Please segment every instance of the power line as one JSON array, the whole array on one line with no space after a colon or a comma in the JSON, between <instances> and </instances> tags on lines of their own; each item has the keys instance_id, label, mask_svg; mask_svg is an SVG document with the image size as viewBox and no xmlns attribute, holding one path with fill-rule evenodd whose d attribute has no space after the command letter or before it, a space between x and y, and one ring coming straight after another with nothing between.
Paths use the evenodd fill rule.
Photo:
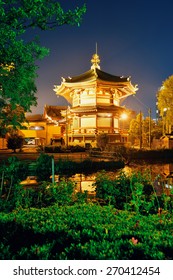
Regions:
<instances>
[{"instance_id":1,"label":"power line","mask_svg":"<svg viewBox=\"0 0 173 280\"><path fill-rule=\"evenodd\" d=\"M132 96L135 97L139 103L140 103L148 109L149 109L151 108L144 103L138 98L134 95Z\"/></svg>"}]
</instances>

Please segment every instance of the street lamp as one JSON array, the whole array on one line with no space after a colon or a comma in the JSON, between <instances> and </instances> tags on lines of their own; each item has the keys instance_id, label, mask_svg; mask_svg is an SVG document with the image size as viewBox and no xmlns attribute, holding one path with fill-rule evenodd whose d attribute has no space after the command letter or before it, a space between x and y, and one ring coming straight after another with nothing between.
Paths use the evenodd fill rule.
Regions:
<instances>
[{"instance_id":1,"label":"street lamp","mask_svg":"<svg viewBox=\"0 0 173 280\"><path fill-rule=\"evenodd\" d=\"M151 150L151 109L150 107L148 111L149 115L149 147Z\"/></svg>"}]
</instances>

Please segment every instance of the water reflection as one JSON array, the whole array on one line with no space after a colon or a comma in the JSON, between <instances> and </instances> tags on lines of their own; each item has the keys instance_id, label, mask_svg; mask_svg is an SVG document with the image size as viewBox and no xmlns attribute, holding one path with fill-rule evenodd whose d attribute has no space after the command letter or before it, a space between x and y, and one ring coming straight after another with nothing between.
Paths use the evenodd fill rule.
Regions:
<instances>
[{"instance_id":1,"label":"water reflection","mask_svg":"<svg viewBox=\"0 0 173 280\"><path fill-rule=\"evenodd\" d=\"M96 175L96 174L85 175L83 174L76 174L70 178L76 183L76 191L79 192L83 192L87 191L89 193L87 194L94 195L95 193L95 187L93 185L95 181Z\"/></svg>"},{"instance_id":2,"label":"water reflection","mask_svg":"<svg viewBox=\"0 0 173 280\"><path fill-rule=\"evenodd\" d=\"M134 164L129 166L125 166L125 167L119 170L115 170L114 172L107 172L106 174L112 179L119 175L123 171L126 175L130 175L135 172L139 172L142 174L149 174L158 194L160 195L163 191L163 189L167 188L167 194L170 194L170 189L172 188L173 184L173 163L169 164L148 164L142 163L144 164ZM76 184L76 191L80 192L84 192L87 191L89 195L94 195L95 193L95 188L93 185L95 182L95 178L96 180L97 173L94 173L89 175L81 174L77 174L73 175L70 179L74 181Z\"/></svg>"}]
</instances>

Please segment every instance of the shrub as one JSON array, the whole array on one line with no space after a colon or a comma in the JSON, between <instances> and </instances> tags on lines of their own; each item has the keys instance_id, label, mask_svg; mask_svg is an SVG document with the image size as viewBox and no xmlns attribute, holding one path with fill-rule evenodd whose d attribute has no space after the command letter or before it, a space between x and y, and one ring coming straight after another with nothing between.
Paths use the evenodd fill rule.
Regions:
<instances>
[{"instance_id":1,"label":"shrub","mask_svg":"<svg viewBox=\"0 0 173 280\"><path fill-rule=\"evenodd\" d=\"M12 149L14 152L15 154L16 150L17 149L21 149L24 143L24 138L21 136L17 134L13 134L9 136L7 140L7 145L8 149Z\"/></svg>"},{"instance_id":2,"label":"shrub","mask_svg":"<svg viewBox=\"0 0 173 280\"><path fill-rule=\"evenodd\" d=\"M140 172L134 173L128 176L124 173L120 173L117 177L112 179L107 175L105 170L97 175L95 182L96 192L96 197L103 200L106 204L110 204L119 209L127 209L131 211L139 212L146 215L150 213L157 213L158 209L160 205L159 201L152 185L150 176L146 171L146 174L141 174Z\"/></svg>"},{"instance_id":3,"label":"shrub","mask_svg":"<svg viewBox=\"0 0 173 280\"><path fill-rule=\"evenodd\" d=\"M108 206L102 207L98 205L89 204L77 205L56 207L58 205L40 209L19 209L12 213L8 214L0 213L0 228L1 226L0 237L1 259L48 259L52 260L59 259L83 259L108 260L112 259L127 260L145 260L149 259L164 260L173 259L173 238L172 234L173 222L172 216L168 214L160 216L156 215L150 215L147 217L126 211L118 211L112 207Z\"/></svg>"},{"instance_id":4,"label":"shrub","mask_svg":"<svg viewBox=\"0 0 173 280\"><path fill-rule=\"evenodd\" d=\"M28 167L27 163L21 161L15 157L9 157L7 161L4 162L0 168L1 179L0 198L0 211L10 211L15 208L14 193L16 190L16 186L19 182L20 181L25 179L28 171Z\"/></svg>"},{"instance_id":5,"label":"shrub","mask_svg":"<svg viewBox=\"0 0 173 280\"><path fill-rule=\"evenodd\" d=\"M52 173L52 156L47 155L42 153L41 155L40 153L40 155L36 161L35 173L39 181L44 181L49 180Z\"/></svg>"},{"instance_id":6,"label":"shrub","mask_svg":"<svg viewBox=\"0 0 173 280\"><path fill-rule=\"evenodd\" d=\"M102 134L97 135L96 141L97 139L97 143L98 149L99 147L102 151L105 150L107 145L109 141L109 137L108 134L104 133L100 133Z\"/></svg>"}]
</instances>

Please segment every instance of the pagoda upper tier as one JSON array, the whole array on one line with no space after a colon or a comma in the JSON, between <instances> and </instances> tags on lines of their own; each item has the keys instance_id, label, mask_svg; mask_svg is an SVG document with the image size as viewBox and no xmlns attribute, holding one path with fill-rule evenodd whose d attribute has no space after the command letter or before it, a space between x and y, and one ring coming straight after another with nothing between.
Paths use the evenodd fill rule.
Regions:
<instances>
[{"instance_id":1,"label":"pagoda upper tier","mask_svg":"<svg viewBox=\"0 0 173 280\"><path fill-rule=\"evenodd\" d=\"M97 92L101 90L105 90L104 91L108 90L117 95L119 99L119 100L128 96L135 94L138 89L136 84L134 87L131 82L130 77L116 76L105 72L101 70L100 69L100 64L99 66L100 59L98 55L94 54L91 60L92 65L90 70L77 76L65 78L62 78L62 80L61 85L59 85L55 86L54 91L55 91L57 95L63 96L71 105L72 103L74 94L91 89L96 91Z\"/></svg>"}]
</instances>

